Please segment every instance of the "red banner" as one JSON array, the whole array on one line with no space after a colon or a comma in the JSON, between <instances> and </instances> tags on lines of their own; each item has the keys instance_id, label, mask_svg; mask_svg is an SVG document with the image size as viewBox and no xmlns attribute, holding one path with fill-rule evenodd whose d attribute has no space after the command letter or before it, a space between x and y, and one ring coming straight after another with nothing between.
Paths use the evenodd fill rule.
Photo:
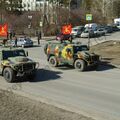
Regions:
<instances>
[{"instance_id":1,"label":"red banner","mask_svg":"<svg viewBox=\"0 0 120 120\"><path fill-rule=\"evenodd\" d=\"M5 25L0 25L0 36L7 36L8 30L8 24L3 24Z\"/></svg>"},{"instance_id":2,"label":"red banner","mask_svg":"<svg viewBox=\"0 0 120 120\"><path fill-rule=\"evenodd\" d=\"M70 25L66 25L62 27L62 33L65 34L71 34L72 28L72 26Z\"/></svg>"}]
</instances>

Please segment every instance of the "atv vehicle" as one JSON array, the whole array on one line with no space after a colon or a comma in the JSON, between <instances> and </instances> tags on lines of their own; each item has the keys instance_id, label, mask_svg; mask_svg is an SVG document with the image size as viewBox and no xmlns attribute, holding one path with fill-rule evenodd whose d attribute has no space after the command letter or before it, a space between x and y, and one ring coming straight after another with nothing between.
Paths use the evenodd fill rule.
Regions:
<instances>
[{"instance_id":1,"label":"atv vehicle","mask_svg":"<svg viewBox=\"0 0 120 120\"><path fill-rule=\"evenodd\" d=\"M55 67L56 67L61 64L66 64L74 66L74 68L79 70L82 71L86 70L87 67L90 66L94 67L95 70L98 66L99 64L99 55L94 54L96 53L91 53L90 54L89 49L87 45L84 45L76 43L49 43L47 44L46 44L44 49L46 56L47 54L47 59L52 66Z\"/></svg>"},{"instance_id":2,"label":"atv vehicle","mask_svg":"<svg viewBox=\"0 0 120 120\"><path fill-rule=\"evenodd\" d=\"M1 75L3 75L6 81L9 82L15 82L15 81L17 77L18 76L23 77L21 76L26 76L30 78L30 79L34 79L36 73L36 69L37 63L27 57L28 56L27 52L26 52L22 49L15 49L1 48L0 51L0 71Z\"/></svg>"}]
</instances>

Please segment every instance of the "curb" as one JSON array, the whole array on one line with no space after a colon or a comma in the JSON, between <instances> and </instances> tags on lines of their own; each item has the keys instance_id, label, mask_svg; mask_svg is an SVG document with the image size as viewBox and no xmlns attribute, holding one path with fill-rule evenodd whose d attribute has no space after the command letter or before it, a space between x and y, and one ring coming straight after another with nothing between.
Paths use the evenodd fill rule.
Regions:
<instances>
[{"instance_id":1,"label":"curb","mask_svg":"<svg viewBox=\"0 0 120 120\"><path fill-rule=\"evenodd\" d=\"M110 65L112 65L119 69L120 69L120 65L112 64Z\"/></svg>"}]
</instances>

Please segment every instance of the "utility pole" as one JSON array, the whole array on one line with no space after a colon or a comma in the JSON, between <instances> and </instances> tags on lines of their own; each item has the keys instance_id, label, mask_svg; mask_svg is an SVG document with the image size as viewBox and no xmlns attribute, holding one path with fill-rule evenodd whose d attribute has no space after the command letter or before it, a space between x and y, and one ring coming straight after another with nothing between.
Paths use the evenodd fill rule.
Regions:
<instances>
[{"instance_id":1,"label":"utility pole","mask_svg":"<svg viewBox=\"0 0 120 120\"><path fill-rule=\"evenodd\" d=\"M47 12L48 13L47 9L48 11L48 1L44 0L43 7L43 11L42 22L43 24L42 29L43 37L44 35L44 31L45 33L44 28L44 27L46 24L46 22L48 26L49 25L48 16Z\"/></svg>"},{"instance_id":2,"label":"utility pole","mask_svg":"<svg viewBox=\"0 0 120 120\"><path fill-rule=\"evenodd\" d=\"M71 14L71 1L73 0L69 0L69 16L68 21L70 24Z\"/></svg>"},{"instance_id":3,"label":"utility pole","mask_svg":"<svg viewBox=\"0 0 120 120\"><path fill-rule=\"evenodd\" d=\"M43 11L43 25L45 21L46 9L46 0L44 0Z\"/></svg>"},{"instance_id":4,"label":"utility pole","mask_svg":"<svg viewBox=\"0 0 120 120\"><path fill-rule=\"evenodd\" d=\"M41 28L42 32L41 30L43 37L44 35L44 28L45 22L46 10L46 0L44 0L43 7L42 20L42 30Z\"/></svg>"}]
</instances>

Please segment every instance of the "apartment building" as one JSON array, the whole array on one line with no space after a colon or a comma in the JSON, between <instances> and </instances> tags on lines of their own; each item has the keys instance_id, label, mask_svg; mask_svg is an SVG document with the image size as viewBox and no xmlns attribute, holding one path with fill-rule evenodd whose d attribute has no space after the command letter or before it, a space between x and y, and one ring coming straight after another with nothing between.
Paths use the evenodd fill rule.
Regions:
<instances>
[{"instance_id":1,"label":"apartment building","mask_svg":"<svg viewBox=\"0 0 120 120\"><path fill-rule=\"evenodd\" d=\"M22 5L24 7L23 10L30 11L40 10L43 6L44 4L44 0L23 0ZM71 9L75 9L80 7L80 5L83 0L71 0L70 4L71 8ZM48 4L48 1L46 0L46 4Z\"/></svg>"},{"instance_id":2,"label":"apartment building","mask_svg":"<svg viewBox=\"0 0 120 120\"><path fill-rule=\"evenodd\" d=\"M23 0L22 3L23 8L24 6L23 10L27 11L31 11L40 10L41 7L43 7L44 1L45 0Z\"/></svg>"}]
</instances>

